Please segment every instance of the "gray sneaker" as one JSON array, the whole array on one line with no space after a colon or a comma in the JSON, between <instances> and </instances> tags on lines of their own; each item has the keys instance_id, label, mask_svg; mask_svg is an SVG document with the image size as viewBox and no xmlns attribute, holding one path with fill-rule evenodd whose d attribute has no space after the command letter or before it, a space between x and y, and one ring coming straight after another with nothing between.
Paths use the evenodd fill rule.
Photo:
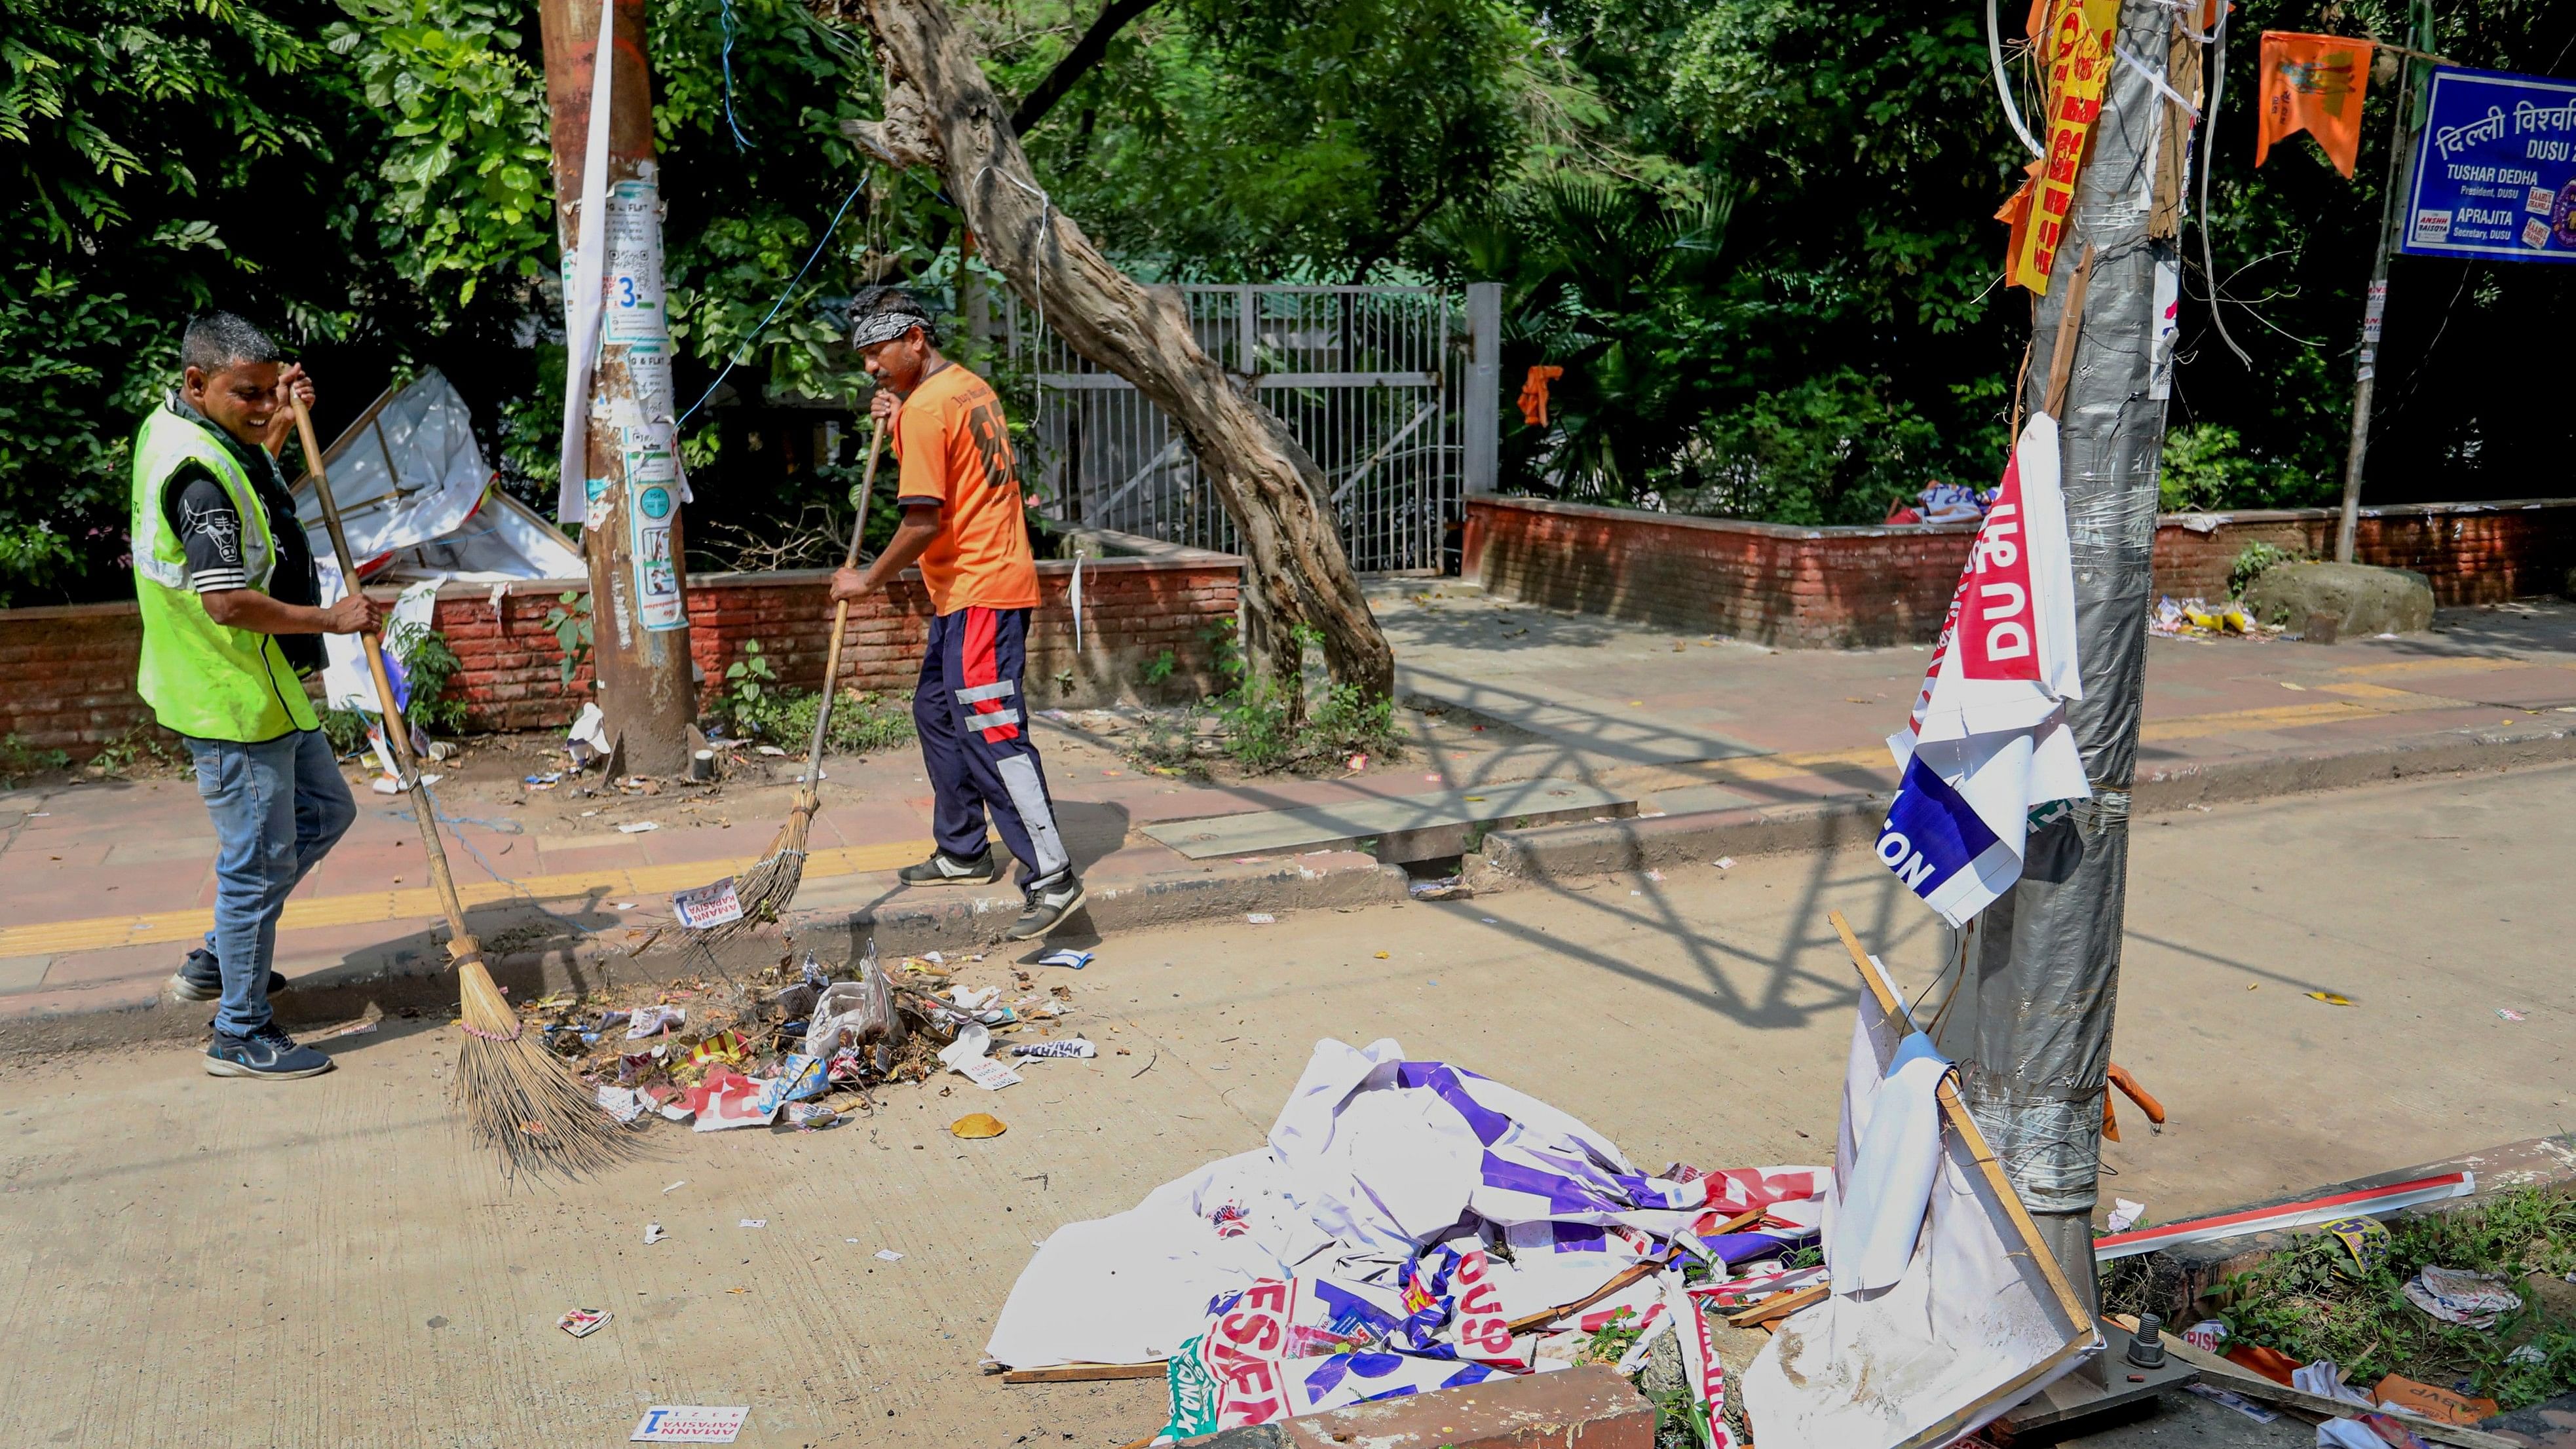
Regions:
<instances>
[{"instance_id":1,"label":"gray sneaker","mask_svg":"<svg viewBox=\"0 0 2576 1449\"><path fill-rule=\"evenodd\" d=\"M186 1002L198 1002L219 999L222 989L219 964L213 954L200 947L192 950L184 963L169 981L168 988L174 999ZM272 971L267 992L273 996L290 988L291 982L281 973Z\"/></svg>"},{"instance_id":2,"label":"gray sneaker","mask_svg":"<svg viewBox=\"0 0 2576 1449\"><path fill-rule=\"evenodd\" d=\"M311 1077L333 1070L333 1059L315 1049L298 1044L272 1021L241 1037L216 1029L206 1055L205 1071L210 1075L282 1080Z\"/></svg>"},{"instance_id":3,"label":"gray sneaker","mask_svg":"<svg viewBox=\"0 0 2576 1449\"><path fill-rule=\"evenodd\" d=\"M900 868L898 879L906 885L988 884L1001 878L1001 868L989 846L982 854L972 859L959 859L937 849L926 862Z\"/></svg>"},{"instance_id":4,"label":"gray sneaker","mask_svg":"<svg viewBox=\"0 0 2576 1449\"><path fill-rule=\"evenodd\" d=\"M1043 936L1060 925L1082 906L1086 895L1079 877L1069 875L1055 887L1027 892L1025 909L1006 934L1006 939L1016 941L1030 940Z\"/></svg>"}]
</instances>

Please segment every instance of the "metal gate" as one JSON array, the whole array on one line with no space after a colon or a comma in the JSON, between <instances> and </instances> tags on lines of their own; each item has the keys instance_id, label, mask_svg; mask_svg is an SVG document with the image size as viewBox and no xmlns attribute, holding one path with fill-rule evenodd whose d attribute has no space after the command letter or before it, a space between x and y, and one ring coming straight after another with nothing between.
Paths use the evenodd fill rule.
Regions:
<instances>
[{"instance_id":1,"label":"metal gate","mask_svg":"<svg viewBox=\"0 0 2576 1449\"><path fill-rule=\"evenodd\" d=\"M1319 464L1353 568L1365 572L1437 569L1449 524L1460 516L1462 484L1461 394L1467 363L1445 294L1419 286L1181 286L1197 343L1238 378L1245 378ZM1177 427L1128 383L1076 354L1013 297L1008 320L1013 369L1034 391L1030 456L1025 462L1043 513L1060 521L1121 531L1192 546L1232 551L1236 532Z\"/></svg>"}]
</instances>

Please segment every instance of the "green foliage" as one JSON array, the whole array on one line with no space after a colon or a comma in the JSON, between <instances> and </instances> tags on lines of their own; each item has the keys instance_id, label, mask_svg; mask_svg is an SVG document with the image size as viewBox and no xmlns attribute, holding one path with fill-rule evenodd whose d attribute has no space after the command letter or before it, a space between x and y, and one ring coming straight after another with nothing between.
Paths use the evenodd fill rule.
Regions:
<instances>
[{"instance_id":1,"label":"green foliage","mask_svg":"<svg viewBox=\"0 0 2576 1449\"><path fill-rule=\"evenodd\" d=\"M387 186L374 205L375 230L397 275L423 289L434 303L470 304L480 284L540 278L554 235L544 80L530 41L535 19L525 6L493 0L342 0L354 18L328 26L322 34L332 53L345 58L367 105L390 124L377 174Z\"/></svg>"},{"instance_id":2,"label":"green foliage","mask_svg":"<svg viewBox=\"0 0 2576 1449\"><path fill-rule=\"evenodd\" d=\"M1697 485L1665 495L1676 511L1804 525L1878 523L1896 500L1912 498L1929 480L1929 462L1940 453L1938 429L1910 404L1886 397L1888 381L1845 369L1754 400L1703 425L1674 470Z\"/></svg>"},{"instance_id":3,"label":"green foliage","mask_svg":"<svg viewBox=\"0 0 2576 1449\"><path fill-rule=\"evenodd\" d=\"M1025 142L1057 203L1138 270L1168 279L1348 281L1391 259L1404 260L1420 225L1441 207L1475 199L1521 141L1533 65L1547 64L1536 16L1508 0L1168 0L1121 31L1103 64L1076 86ZM1040 0L970 13L1003 94L1025 94L1055 65L1100 7Z\"/></svg>"},{"instance_id":4,"label":"green foliage","mask_svg":"<svg viewBox=\"0 0 2576 1449\"><path fill-rule=\"evenodd\" d=\"M387 640L387 647L403 665L409 690L403 713L409 721L431 731L450 732L462 727L467 709L464 700L448 696L450 683L463 666L442 633L433 628L406 629L397 625Z\"/></svg>"},{"instance_id":5,"label":"green foliage","mask_svg":"<svg viewBox=\"0 0 2576 1449\"><path fill-rule=\"evenodd\" d=\"M562 684L569 687L574 676L588 661L593 646L594 634L590 594L585 592L567 591L559 595L557 605L550 610L542 625L554 635L561 653L560 666Z\"/></svg>"},{"instance_id":6,"label":"green foliage","mask_svg":"<svg viewBox=\"0 0 2576 1449\"><path fill-rule=\"evenodd\" d=\"M1204 707L1222 724L1224 752L1245 771L1259 775L1297 767L1340 768L1352 753L1386 753L1396 749L1392 700L1368 697L1356 684L1329 684L1311 701L1289 691L1305 689L1305 681L1277 681L1250 673L1231 619L1221 623L1217 650L1219 671L1234 683L1225 693L1207 700ZM1291 632L1299 655L1322 648L1323 636L1313 625L1300 623Z\"/></svg>"},{"instance_id":7,"label":"green foliage","mask_svg":"<svg viewBox=\"0 0 2576 1449\"><path fill-rule=\"evenodd\" d=\"M763 726L772 723L783 702L778 696L775 671L758 640L745 640L742 655L725 667L725 684L716 701L716 712L738 733L752 738L765 733Z\"/></svg>"},{"instance_id":8,"label":"green foliage","mask_svg":"<svg viewBox=\"0 0 2576 1449\"><path fill-rule=\"evenodd\" d=\"M826 738L826 754L869 754L911 743L916 737L909 693L891 694L844 689L835 702ZM777 739L800 749L808 747L822 695L799 691L789 698L778 714Z\"/></svg>"},{"instance_id":9,"label":"green foliage","mask_svg":"<svg viewBox=\"0 0 2576 1449\"><path fill-rule=\"evenodd\" d=\"M2197 423L2172 427L2167 433L2159 491L2159 508L2168 512L2321 506L2340 497L2339 483L2332 475L2316 478L2287 463L2265 462L2249 453L2237 428L2217 424Z\"/></svg>"},{"instance_id":10,"label":"green foliage","mask_svg":"<svg viewBox=\"0 0 2576 1449\"><path fill-rule=\"evenodd\" d=\"M821 700L821 692L790 689L778 684L774 666L760 642L746 639L743 654L726 667L724 688L717 698L716 711L736 737L767 742L797 753L809 748ZM896 747L916 738L909 694L895 695L844 688L836 700L824 743L828 754L864 754Z\"/></svg>"},{"instance_id":11,"label":"green foliage","mask_svg":"<svg viewBox=\"0 0 2576 1449\"><path fill-rule=\"evenodd\" d=\"M449 686L463 664L440 631L426 626L406 626L397 620L384 639L384 648L401 664L409 692L402 711L408 722L426 731L451 733L463 727L468 709L464 700L449 697ZM345 755L365 748L374 712L343 708L322 710L320 718L324 733L336 754Z\"/></svg>"},{"instance_id":12,"label":"green foliage","mask_svg":"<svg viewBox=\"0 0 2576 1449\"><path fill-rule=\"evenodd\" d=\"M2231 566L2228 591L2231 598L2241 598L2247 589L2263 572L2277 564L2299 560L2304 556L2269 543L2259 541L2247 545L2239 554Z\"/></svg>"},{"instance_id":13,"label":"green foliage","mask_svg":"<svg viewBox=\"0 0 2576 1449\"><path fill-rule=\"evenodd\" d=\"M13 201L0 211L0 602L47 602L131 587L117 560L124 551L127 447L135 423L166 384L184 309L238 299L255 276L264 316L289 318L317 335L337 332L350 310L353 270L333 228L348 209L335 183L315 184L330 171L351 99L327 75L329 55L310 37L332 11L320 0L280 0L264 5L194 0L0 0L0 187Z\"/></svg>"},{"instance_id":14,"label":"green foliage","mask_svg":"<svg viewBox=\"0 0 2576 1449\"><path fill-rule=\"evenodd\" d=\"M39 749L30 745L22 735L13 733L0 738L0 789L13 789L30 776L67 768L71 762L68 754L60 749Z\"/></svg>"},{"instance_id":15,"label":"green foliage","mask_svg":"<svg viewBox=\"0 0 2576 1449\"><path fill-rule=\"evenodd\" d=\"M2353 1277L2347 1250L2330 1234L2309 1235L2255 1269L2223 1283L2221 1319L2235 1339L2279 1349L2304 1362L2331 1357L2362 1385L2391 1372L2446 1385L2465 1377L2473 1394L2495 1397L2508 1410L2576 1389L2576 1319L2546 1310L2527 1274L2556 1279L2576 1267L2576 1198L2529 1188L2506 1193L2475 1210L2407 1215L2388 1220L2389 1254L2375 1270ZM2527 1307L2484 1331L2444 1322L2415 1307L2402 1294L2402 1283L2428 1265L2502 1274ZM2545 1358L2540 1364L2507 1364L2504 1358L2524 1342L2538 1346Z\"/></svg>"}]
</instances>

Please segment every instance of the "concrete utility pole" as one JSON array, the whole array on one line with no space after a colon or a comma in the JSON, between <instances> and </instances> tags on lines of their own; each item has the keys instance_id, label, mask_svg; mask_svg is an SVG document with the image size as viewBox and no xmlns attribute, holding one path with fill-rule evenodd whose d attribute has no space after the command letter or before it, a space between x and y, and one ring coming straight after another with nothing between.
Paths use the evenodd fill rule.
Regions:
<instances>
[{"instance_id":1,"label":"concrete utility pole","mask_svg":"<svg viewBox=\"0 0 2576 1449\"><path fill-rule=\"evenodd\" d=\"M2430 0L2411 0L2408 46L2396 55L2397 93L2392 104L2391 135L2383 198L2383 211L2366 299L2358 353L2352 421L2335 554L2337 563L2355 562L2358 507L2369 438L2376 360L2388 289L2388 264L2403 232L2412 166L2412 116L2420 75L2429 68L2419 57L2435 45Z\"/></svg>"},{"instance_id":2,"label":"concrete utility pole","mask_svg":"<svg viewBox=\"0 0 2576 1449\"><path fill-rule=\"evenodd\" d=\"M609 740L622 750L625 769L650 776L682 774L697 706L687 623L670 349L663 299L661 226L643 0L616 0L605 226L607 306L590 391L586 480L590 505L583 538L591 585L594 669ZM601 7L599 0L541 0L540 21L545 55L557 214L569 311L576 255Z\"/></svg>"},{"instance_id":3,"label":"concrete utility pole","mask_svg":"<svg viewBox=\"0 0 2576 1449\"><path fill-rule=\"evenodd\" d=\"M2139 67L2106 55L2108 82L2046 295L2038 300L2023 409L2041 409L2052 351L2085 253L2093 254L2071 382L2059 423L2084 697L2069 714L2094 797L2030 836L2020 883L1975 920L1960 942L1967 963L1938 1031L1943 1052L1961 1064L1961 1094L2069 1280L2089 1301L2097 1297L2090 1214L2096 1204L2099 1144L2123 931L2130 803L2140 725L2158 476L2170 379L2156 366L2163 300L2172 296L2180 256L2172 237L2151 235L2150 214L2170 181L2159 180L2162 127L2188 124ZM2117 26L2119 48L2151 62L2170 56L2175 12L2156 0L2123 0Z\"/></svg>"}]
</instances>

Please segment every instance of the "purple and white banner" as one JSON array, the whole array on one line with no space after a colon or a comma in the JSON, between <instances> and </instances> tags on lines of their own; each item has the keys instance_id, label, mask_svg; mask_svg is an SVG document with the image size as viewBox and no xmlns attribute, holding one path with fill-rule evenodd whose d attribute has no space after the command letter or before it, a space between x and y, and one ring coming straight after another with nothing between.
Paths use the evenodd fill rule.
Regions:
<instances>
[{"instance_id":1,"label":"purple and white banner","mask_svg":"<svg viewBox=\"0 0 2576 1449\"><path fill-rule=\"evenodd\" d=\"M2091 794L2065 715L2066 702L2081 698L2068 539L2059 475L2057 421L2036 413L2024 428L1961 578L1907 726L1888 740L1904 775L1876 845L1882 861L1953 926L1962 926L2018 880L2031 810Z\"/></svg>"}]
</instances>

